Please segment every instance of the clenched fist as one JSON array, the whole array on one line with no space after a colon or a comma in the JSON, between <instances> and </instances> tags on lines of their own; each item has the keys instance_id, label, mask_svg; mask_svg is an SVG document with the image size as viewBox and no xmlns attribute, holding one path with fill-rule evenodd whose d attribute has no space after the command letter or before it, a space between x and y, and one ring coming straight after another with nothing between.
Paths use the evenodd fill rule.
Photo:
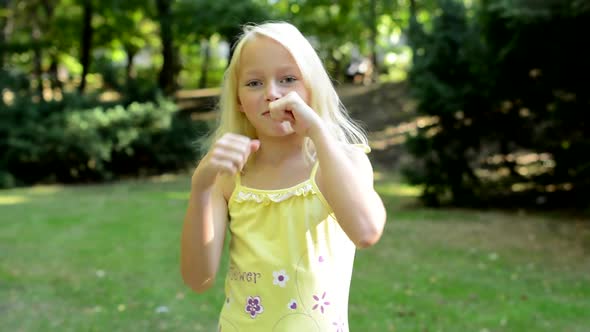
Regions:
<instances>
[{"instance_id":1,"label":"clenched fist","mask_svg":"<svg viewBox=\"0 0 590 332\"><path fill-rule=\"evenodd\" d=\"M203 189L209 188L213 185L218 174L227 174L232 176L241 171L252 152L256 152L260 146L260 140L253 140L248 137L231 133L227 133L214 143L210 150L201 161L193 174L192 179L193 185L197 185Z\"/></svg>"}]
</instances>

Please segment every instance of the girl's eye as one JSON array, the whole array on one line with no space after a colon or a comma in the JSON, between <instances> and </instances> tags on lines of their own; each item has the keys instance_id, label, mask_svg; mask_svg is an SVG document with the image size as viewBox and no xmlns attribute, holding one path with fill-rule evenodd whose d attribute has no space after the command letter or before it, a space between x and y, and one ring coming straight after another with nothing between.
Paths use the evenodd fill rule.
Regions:
<instances>
[{"instance_id":1,"label":"girl's eye","mask_svg":"<svg viewBox=\"0 0 590 332\"><path fill-rule=\"evenodd\" d=\"M246 86L251 87L257 87L261 85L262 83L259 81L250 81L246 83Z\"/></svg>"},{"instance_id":2,"label":"girl's eye","mask_svg":"<svg viewBox=\"0 0 590 332\"><path fill-rule=\"evenodd\" d=\"M293 76L288 76L284 78L281 81L281 83L293 83L298 80L297 79L297 78Z\"/></svg>"}]
</instances>

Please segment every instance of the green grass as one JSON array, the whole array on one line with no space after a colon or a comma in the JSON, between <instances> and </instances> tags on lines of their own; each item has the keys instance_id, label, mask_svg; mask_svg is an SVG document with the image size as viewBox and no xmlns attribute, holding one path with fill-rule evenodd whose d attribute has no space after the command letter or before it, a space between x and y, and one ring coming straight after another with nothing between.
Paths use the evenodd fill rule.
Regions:
<instances>
[{"instance_id":1,"label":"green grass","mask_svg":"<svg viewBox=\"0 0 590 332\"><path fill-rule=\"evenodd\" d=\"M225 269L221 270L216 287L203 295L196 295L183 285L178 271L180 230L185 208L189 182L187 175L152 181L133 181L102 185L61 187L51 186L0 191L0 331L214 331L223 299L222 282ZM470 331L589 331L590 327L590 234L586 222L553 214L549 216L519 212L424 209L415 204L416 189L397 183L395 179L386 178L378 182L378 189L387 205L389 220L381 240L375 247L357 252L350 299L350 331Z\"/></svg>"}]
</instances>

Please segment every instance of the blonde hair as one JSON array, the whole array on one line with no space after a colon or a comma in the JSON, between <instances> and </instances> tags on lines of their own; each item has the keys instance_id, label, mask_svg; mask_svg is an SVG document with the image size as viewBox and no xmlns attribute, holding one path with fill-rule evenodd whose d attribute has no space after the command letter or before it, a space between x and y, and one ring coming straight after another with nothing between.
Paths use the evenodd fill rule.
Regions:
<instances>
[{"instance_id":1,"label":"blonde hair","mask_svg":"<svg viewBox=\"0 0 590 332\"><path fill-rule=\"evenodd\" d=\"M351 119L340 99L322 62L314 48L296 27L286 22L269 22L260 25L248 24L243 27L243 32L235 46L234 52L224 76L218 108L218 119L217 128L209 138L205 147L209 149L210 145L229 132L246 136L252 138L257 138L255 129L239 109L238 100L238 67L244 45L256 35L268 37L279 43L288 50L293 57L301 72L305 86L311 93L310 107L325 121L331 134L340 142L350 144L368 144L366 135L362 128ZM311 139L305 137L304 154L311 160L315 160L315 151Z\"/></svg>"}]
</instances>

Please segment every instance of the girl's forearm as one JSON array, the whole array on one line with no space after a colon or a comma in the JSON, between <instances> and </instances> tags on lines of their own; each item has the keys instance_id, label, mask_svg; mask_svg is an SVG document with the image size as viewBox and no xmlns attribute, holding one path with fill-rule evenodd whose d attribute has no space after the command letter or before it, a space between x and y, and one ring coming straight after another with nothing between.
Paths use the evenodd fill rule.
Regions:
<instances>
[{"instance_id":1,"label":"girl's forearm","mask_svg":"<svg viewBox=\"0 0 590 332\"><path fill-rule=\"evenodd\" d=\"M321 177L323 184L323 194L330 205L340 225L357 247L362 248L370 246L377 242L381 235L385 223L386 213L381 199L373 187L372 169L368 160L361 160L353 162L351 156L345 151L340 143L324 130L319 130L311 139L313 140L321 167Z\"/></svg>"},{"instance_id":2,"label":"girl's forearm","mask_svg":"<svg viewBox=\"0 0 590 332\"><path fill-rule=\"evenodd\" d=\"M214 280L218 265L219 260L217 256L221 254L216 252L214 243L215 233L213 218L212 188L206 191L193 189L191 192L187 210L184 221L181 240L181 272L184 282L196 292L202 292L209 288Z\"/></svg>"}]
</instances>

